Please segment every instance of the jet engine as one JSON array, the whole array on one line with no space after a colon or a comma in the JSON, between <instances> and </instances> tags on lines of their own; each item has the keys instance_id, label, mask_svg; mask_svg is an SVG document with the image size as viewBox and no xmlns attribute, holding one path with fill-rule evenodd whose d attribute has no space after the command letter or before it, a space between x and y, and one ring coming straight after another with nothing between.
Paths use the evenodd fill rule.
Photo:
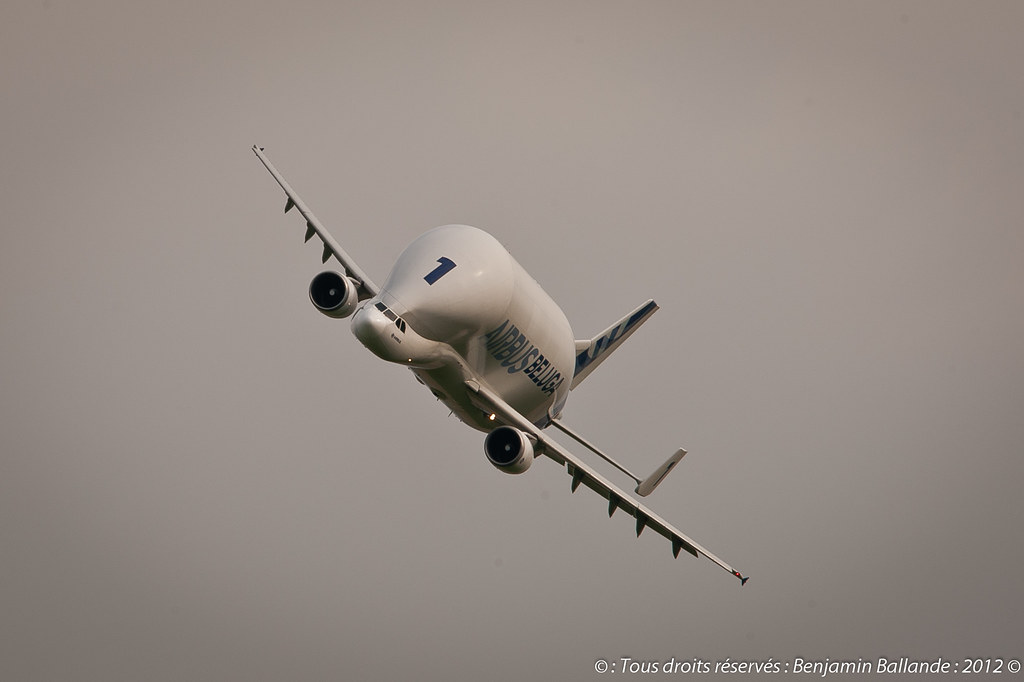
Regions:
<instances>
[{"instance_id":1,"label":"jet engine","mask_svg":"<svg viewBox=\"0 0 1024 682\"><path fill-rule=\"evenodd\" d=\"M533 462L534 456L534 450L533 443L527 435L518 429L508 426L501 426L490 432L485 439L484 450L489 461L498 469L508 474L519 474L525 472Z\"/></svg>"},{"instance_id":2,"label":"jet engine","mask_svg":"<svg viewBox=\"0 0 1024 682\"><path fill-rule=\"evenodd\" d=\"M331 318L345 318L354 312L358 303L358 297L356 284L348 278L338 273L331 271L325 271L314 277L310 284L309 291L310 300L319 311Z\"/></svg>"}]
</instances>

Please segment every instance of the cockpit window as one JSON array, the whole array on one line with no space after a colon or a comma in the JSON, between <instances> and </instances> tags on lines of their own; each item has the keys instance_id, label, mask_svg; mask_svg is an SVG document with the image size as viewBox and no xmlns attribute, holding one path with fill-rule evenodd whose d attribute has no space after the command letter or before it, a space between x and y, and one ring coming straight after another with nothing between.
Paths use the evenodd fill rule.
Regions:
<instances>
[{"instance_id":1,"label":"cockpit window","mask_svg":"<svg viewBox=\"0 0 1024 682\"><path fill-rule=\"evenodd\" d=\"M378 301L374 306L379 310L390 320L394 321L396 326L404 333L406 332L406 323L392 311L382 302Z\"/></svg>"}]
</instances>

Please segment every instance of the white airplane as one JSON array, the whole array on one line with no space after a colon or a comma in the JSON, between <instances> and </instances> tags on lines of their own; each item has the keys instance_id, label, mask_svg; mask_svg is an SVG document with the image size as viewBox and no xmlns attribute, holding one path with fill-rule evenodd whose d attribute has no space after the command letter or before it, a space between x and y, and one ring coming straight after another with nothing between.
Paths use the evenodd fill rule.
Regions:
<instances>
[{"instance_id":1,"label":"white airplane","mask_svg":"<svg viewBox=\"0 0 1024 682\"><path fill-rule=\"evenodd\" d=\"M634 475L563 424L559 418L570 392L659 308L651 299L590 340L576 340L564 313L496 239L477 228L463 225L440 226L421 235L402 252L382 288L377 286L332 237L259 148L252 149L287 195L285 213L296 207L306 221L306 242L315 234L323 243L323 263L333 256L345 272L326 271L313 278L308 291L312 304L332 319L352 316L351 329L356 338L379 358L409 367L417 378L464 423L487 434L483 447L488 460L504 473L519 474L529 469L536 455L545 455L567 469L573 493L582 484L607 499L609 517L619 508L636 519L637 537L647 527L670 540L675 558L683 549L695 556L703 555L746 583L747 578L635 500L548 436L542 429L553 425L633 479L639 496L648 496L687 452L681 448L645 479Z\"/></svg>"}]
</instances>

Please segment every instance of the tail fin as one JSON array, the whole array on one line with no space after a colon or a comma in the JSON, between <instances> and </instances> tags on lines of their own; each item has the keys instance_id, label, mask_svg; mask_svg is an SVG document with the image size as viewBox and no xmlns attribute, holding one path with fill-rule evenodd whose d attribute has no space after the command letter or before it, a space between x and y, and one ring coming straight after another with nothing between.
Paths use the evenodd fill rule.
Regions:
<instances>
[{"instance_id":1,"label":"tail fin","mask_svg":"<svg viewBox=\"0 0 1024 682\"><path fill-rule=\"evenodd\" d=\"M574 376L570 388L574 389L605 359L643 323L659 308L653 300L649 300L591 340L576 340L576 363Z\"/></svg>"}]
</instances>

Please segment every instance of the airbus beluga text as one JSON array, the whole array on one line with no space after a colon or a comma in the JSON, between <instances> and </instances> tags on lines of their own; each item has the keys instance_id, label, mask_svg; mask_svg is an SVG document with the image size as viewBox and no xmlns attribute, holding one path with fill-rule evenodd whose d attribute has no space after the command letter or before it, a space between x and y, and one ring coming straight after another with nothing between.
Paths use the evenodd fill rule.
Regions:
<instances>
[{"instance_id":1,"label":"airbus beluga text","mask_svg":"<svg viewBox=\"0 0 1024 682\"><path fill-rule=\"evenodd\" d=\"M627 494L546 434L544 428L556 427L633 479L637 496L648 496L687 452L681 448L645 479L634 475L563 424L559 418L570 392L658 309L651 299L590 340L576 340L564 313L496 239L477 228L461 225L439 226L416 239L402 252L382 287L378 287L332 237L257 146L252 149L287 195L285 213L296 207L306 220L306 241L316 235L323 243L323 263L333 256L345 272L326 271L314 277L308 290L311 301L320 312L332 318L352 317L351 328L357 339L379 358L409 367L418 380L466 424L487 434L483 447L488 460L503 473L518 474L527 470L537 455L545 455L567 469L573 493L582 484L608 500L609 517L618 509L635 518L637 536L647 527L670 540L674 557L682 550L706 557L744 582L748 579Z\"/></svg>"}]
</instances>

